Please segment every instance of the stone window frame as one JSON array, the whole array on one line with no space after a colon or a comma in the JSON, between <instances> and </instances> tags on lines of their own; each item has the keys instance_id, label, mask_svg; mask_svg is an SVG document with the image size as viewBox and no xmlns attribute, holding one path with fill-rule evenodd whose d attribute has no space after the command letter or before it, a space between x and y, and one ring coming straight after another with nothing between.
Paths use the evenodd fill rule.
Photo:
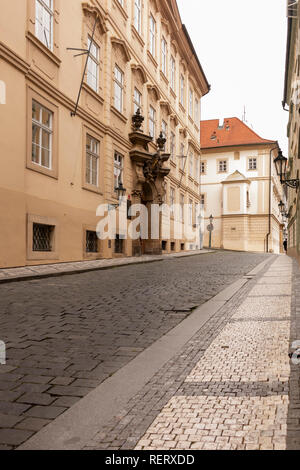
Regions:
<instances>
[{"instance_id":1,"label":"stone window frame","mask_svg":"<svg viewBox=\"0 0 300 470\"><path fill-rule=\"evenodd\" d=\"M258 171L258 160L257 156L251 156L247 158L247 171ZM255 165L256 167L254 168L250 168L250 161L253 161L251 160L255 160Z\"/></svg>"},{"instance_id":2,"label":"stone window frame","mask_svg":"<svg viewBox=\"0 0 300 470\"><path fill-rule=\"evenodd\" d=\"M59 224L57 219L52 217L31 214L27 214L27 261L34 261L59 260L59 248L58 244L59 238ZM54 227L52 242L52 251L43 252L33 251L33 223L44 225L48 225Z\"/></svg>"},{"instance_id":3,"label":"stone window frame","mask_svg":"<svg viewBox=\"0 0 300 470\"><path fill-rule=\"evenodd\" d=\"M204 160L200 159L200 173L201 177L203 175L207 175L207 160ZM202 165L204 165L204 171L202 171Z\"/></svg>"},{"instance_id":4,"label":"stone window frame","mask_svg":"<svg viewBox=\"0 0 300 470\"><path fill-rule=\"evenodd\" d=\"M228 173L229 169L229 167L228 162L229 162L228 158L220 158L218 159L217 160L217 173L219 174L223 174ZM220 164L226 162L226 170L220 170Z\"/></svg>"},{"instance_id":5,"label":"stone window frame","mask_svg":"<svg viewBox=\"0 0 300 470\"><path fill-rule=\"evenodd\" d=\"M59 112L59 107L50 101L43 94L28 86L27 89L27 141L26 164L26 168L58 180L58 154ZM48 168L42 166L34 163L32 160L32 102L35 101L52 112L52 153L51 157L52 167Z\"/></svg>"},{"instance_id":6,"label":"stone window frame","mask_svg":"<svg viewBox=\"0 0 300 470\"><path fill-rule=\"evenodd\" d=\"M154 59L156 59L157 47L157 23L155 19L155 15L150 11L149 12L148 29L149 39L148 44L148 48L149 52ZM153 32L150 25L152 24L151 20L153 20L154 28Z\"/></svg>"},{"instance_id":7,"label":"stone window frame","mask_svg":"<svg viewBox=\"0 0 300 470\"><path fill-rule=\"evenodd\" d=\"M104 158L102 157L103 153L103 148L104 146L103 141L104 137L98 132L84 123L82 126L82 184L82 188L89 191L102 195L103 195L104 181ZM88 135L99 142L99 159L98 172L97 185L93 185L86 182L86 143L87 135Z\"/></svg>"},{"instance_id":8,"label":"stone window frame","mask_svg":"<svg viewBox=\"0 0 300 470\"><path fill-rule=\"evenodd\" d=\"M87 231L96 232L96 225L86 224L85 223L82 227L82 247L83 259L90 260L95 260L100 259L103 257L102 250L102 244L100 239L98 237L98 251L93 253L89 252L86 251L86 233Z\"/></svg>"},{"instance_id":9,"label":"stone window frame","mask_svg":"<svg viewBox=\"0 0 300 470\"><path fill-rule=\"evenodd\" d=\"M48 48L36 35L36 0L27 0L27 23L26 38L33 44L38 47L40 51L59 67L61 62L59 56L59 39L60 17L60 4L61 0L52 0L53 4L53 20L52 43L52 49Z\"/></svg>"}]
</instances>

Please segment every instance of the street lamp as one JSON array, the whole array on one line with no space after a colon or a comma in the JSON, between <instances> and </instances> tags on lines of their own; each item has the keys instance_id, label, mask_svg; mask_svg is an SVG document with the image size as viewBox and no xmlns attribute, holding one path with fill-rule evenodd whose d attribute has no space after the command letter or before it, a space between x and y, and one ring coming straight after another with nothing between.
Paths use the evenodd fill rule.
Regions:
<instances>
[{"instance_id":1,"label":"street lamp","mask_svg":"<svg viewBox=\"0 0 300 470\"><path fill-rule=\"evenodd\" d=\"M280 178L280 180L281 184L285 184L290 187L294 189L298 189L300 181L299 179L286 179L286 175L287 163L288 161L286 157L284 157L281 150L279 150L278 155L274 160L274 162L276 169L277 174Z\"/></svg>"},{"instance_id":2,"label":"street lamp","mask_svg":"<svg viewBox=\"0 0 300 470\"><path fill-rule=\"evenodd\" d=\"M281 199L280 202L278 205L280 212L281 215L284 215L285 213L285 206L283 202L282 201Z\"/></svg>"},{"instance_id":3,"label":"street lamp","mask_svg":"<svg viewBox=\"0 0 300 470\"><path fill-rule=\"evenodd\" d=\"M119 201L118 204L110 204L109 206L109 210L113 210L121 206L122 200L126 193L126 189L123 187L123 183L121 182L119 182L119 186L117 187L115 187L115 192L117 193L118 201Z\"/></svg>"}]
</instances>

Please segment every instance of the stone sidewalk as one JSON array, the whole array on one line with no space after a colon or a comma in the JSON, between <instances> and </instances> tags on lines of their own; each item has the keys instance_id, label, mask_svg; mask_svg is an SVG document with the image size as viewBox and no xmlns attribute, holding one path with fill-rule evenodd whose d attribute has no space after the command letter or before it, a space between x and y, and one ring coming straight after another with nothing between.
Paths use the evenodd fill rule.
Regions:
<instances>
[{"instance_id":1,"label":"stone sidewalk","mask_svg":"<svg viewBox=\"0 0 300 470\"><path fill-rule=\"evenodd\" d=\"M144 255L137 257L129 257L109 259L105 259L86 261L39 265L14 268L0 269L0 283L28 280L51 277L77 273L81 273L99 270L107 269L119 266L122 266L159 261L174 258L179 258L215 252L212 250L204 249L192 251L159 255Z\"/></svg>"},{"instance_id":2,"label":"stone sidewalk","mask_svg":"<svg viewBox=\"0 0 300 470\"><path fill-rule=\"evenodd\" d=\"M155 354L164 354L166 350L174 348L171 358L161 365L142 386L131 386L138 381L139 372L134 361L119 372L119 394L127 387L131 395L124 403L118 395L112 399L116 382L113 377L73 407L21 447L27 449L57 448L121 450L269 450L300 449L300 365L292 365L288 355L292 341L296 340L300 331L300 297L299 293L300 272L296 263L286 256L276 256L263 263L233 287L212 300L213 312L209 301L195 313L194 324L189 325L194 333L183 342L176 354L174 345L185 333L184 322L177 327L178 332L169 334L169 343L157 345L139 361L145 369L157 360ZM109 411L110 419L102 423L105 406L110 400L114 403ZM83 436L89 423L93 423L93 427Z\"/></svg>"}]
</instances>

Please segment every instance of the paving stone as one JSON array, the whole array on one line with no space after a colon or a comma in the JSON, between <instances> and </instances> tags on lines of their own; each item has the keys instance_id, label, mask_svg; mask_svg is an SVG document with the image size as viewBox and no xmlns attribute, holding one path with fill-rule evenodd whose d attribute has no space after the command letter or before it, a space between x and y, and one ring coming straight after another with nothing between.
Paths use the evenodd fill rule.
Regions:
<instances>
[{"instance_id":1,"label":"paving stone","mask_svg":"<svg viewBox=\"0 0 300 470\"><path fill-rule=\"evenodd\" d=\"M38 431L51 422L52 421L48 419L32 418L26 418L15 426L16 429L21 429L38 432L36 431Z\"/></svg>"},{"instance_id":2,"label":"paving stone","mask_svg":"<svg viewBox=\"0 0 300 470\"><path fill-rule=\"evenodd\" d=\"M47 419L54 419L56 418L65 411L66 411L67 408L55 406L34 406L24 414L28 416Z\"/></svg>"},{"instance_id":3,"label":"paving stone","mask_svg":"<svg viewBox=\"0 0 300 470\"><path fill-rule=\"evenodd\" d=\"M28 431L15 429L0 429L0 442L1 444L5 444L13 446L16 446L21 444L29 438L30 438L33 433Z\"/></svg>"},{"instance_id":4,"label":"paving stone","mask_svg":"<svg viewBox=\"0 0 300 470\"><path fill-rule=\"evenodd\" d=\"M25 403L41 405L50 405L55 399L55 398L45 393L44 394L40 393L27 393L17 400L20 403Z\"/></svg>"}]
</instances>

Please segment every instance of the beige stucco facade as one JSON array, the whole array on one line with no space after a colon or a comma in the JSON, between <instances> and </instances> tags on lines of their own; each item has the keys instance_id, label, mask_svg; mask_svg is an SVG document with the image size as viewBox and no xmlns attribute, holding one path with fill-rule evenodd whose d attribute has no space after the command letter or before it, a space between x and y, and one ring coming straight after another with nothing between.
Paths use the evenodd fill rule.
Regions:
<instances>
[{"instance_id":1,"label":"beige stucco facade","mask_svg":"<svg viewBox=\"0 0 300 470\"><path fill-rule=\"evenodd\" d=\"M279 211L278 204L282 197L282 189L274 167L273 160L277 154L278 148L277 143L264 145L244 145L228 147L206 149L202 149L202 162L204 171L201 176L201 191L203 195L205 214L204 246L209 246L209 234L208 227L210 214L214 216L212 238L212 247L243 251L268 252L282 253L282 234L283 224L282 217ZM220 162L226 162L222 168L227 171L220 171ZM256 167L250 169L249 162L251 158L251 164ZM271 194L271 209L268 201ZM270 155L272 160L270 177Z\"/></svg>"},{"instance_id":2,"label":"beige stucco facade","mask_svg":"<svg viewBox=\"0 0 300 470\"><path fill-rule=\"evenodd\" d=\"M45 8L44 0L17 0L1 4L0 31L0 267L8 267L136 255L131 239L124 240L116 246L116 240L94 240L94 236L99 217L95 216L99 204L118 204L115 182L120 180L126 189L126 198L131 202L163 201L170 203L171 191L176 203L183 195L185 203L198 204L200 195L199 176L200 150L200 100L210 89L186 31L182 26L176 3L172 0L143 0L137 3L140 8L137 16L136 2L112 0L53 0L45 11L49 14L51 31L47 31L48 23L39 26L39 8ZM154 132L153 142L149 142L148 151L155 154L157 148L155 141L162 129L167 139L165 153L171 153L171 158L163 164L160 195L156 198L144 175L137 176L137 165L132 155L134 143L129 137L132 132L132 117L138 104L144 117L143 134ZM178 251L192 248L185 239L175 239L173 233L170 240L155 243L155 250ZM93 60L89 59L79 101L77 113L73 116L86 61L86 55L73 56L80 53L66 48L88 48L93 36ZM182 151L192 162L189 167L189 160L177 158ZM151 128L150 120L153 109L155 113ZM41 248L44 241L46 248L44 252ZM88 246L88 233L91 238Z\"/></svg>"},{"instance_id":3,"label":"beige stucco facade","mask_svg":"<svg viewBox=\"0 0 300 470\"><path fill-rule=\"evenodd\" d=\"M285 82L283 106L289 113L289 119L287 131L287 136L289 140L288 160L287 179L295 179L299 178L300 170L300 116L299 112L300 96L300 36L299 32L300 24L300 3L289 9L287 46ZM287 187L288 202L287 206L288 218L288 254L297 258L300 264L300 219L299 215L300 205L299 192L292 188Z\"/></svg>"}]
</instances>

